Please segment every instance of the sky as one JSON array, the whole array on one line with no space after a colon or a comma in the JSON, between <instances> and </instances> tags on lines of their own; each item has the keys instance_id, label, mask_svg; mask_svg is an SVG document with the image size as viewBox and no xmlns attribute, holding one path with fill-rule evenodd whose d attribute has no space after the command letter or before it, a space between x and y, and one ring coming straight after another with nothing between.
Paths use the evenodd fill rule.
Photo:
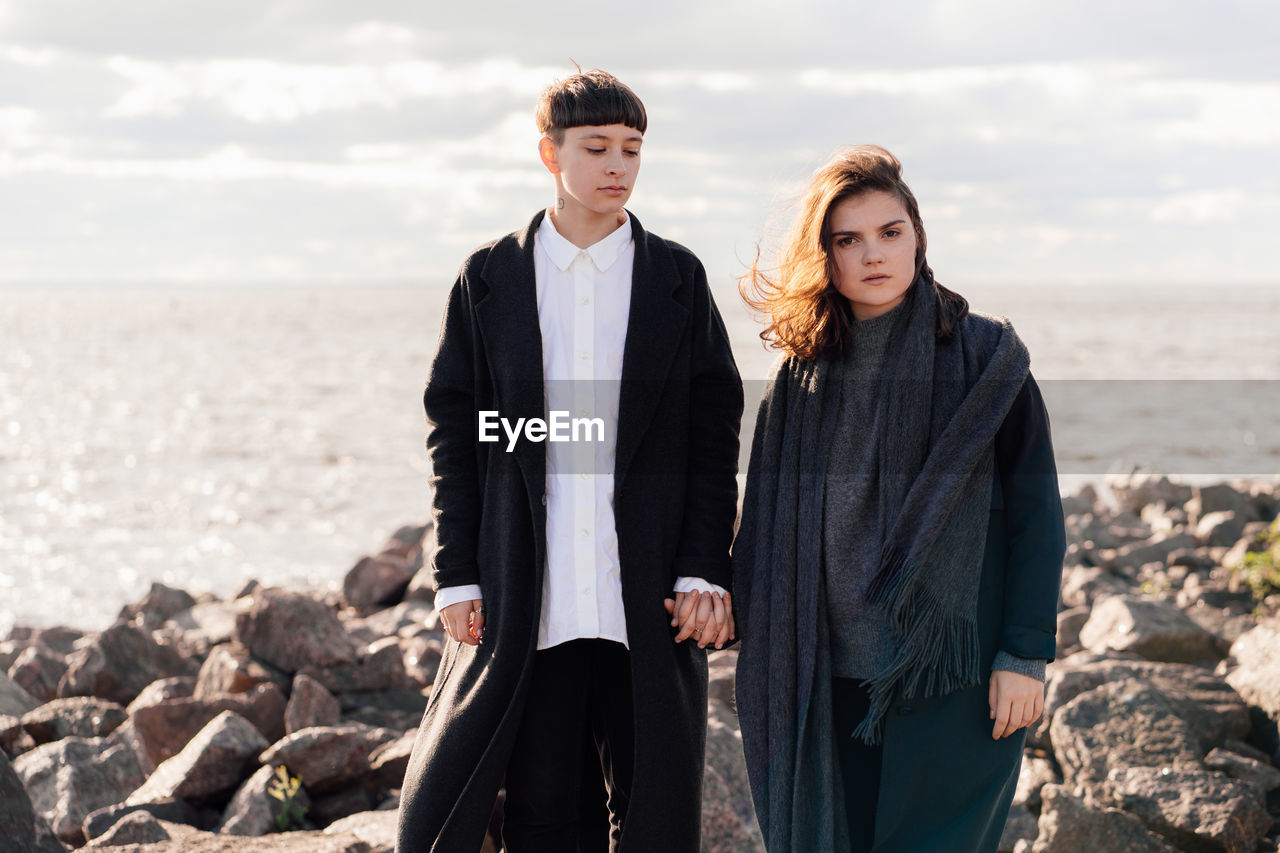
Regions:
<instances>
[{"instance_id":1,"label":"sky","mask_svg":"<svg viewBox=\"0 0 1280 853\"><path fill-rule=\"evenodd\" d=\"M1280 231L1280 66L1274 59L1280 7L1274 0L1077 0L939 0L882 4L757 0L718 4L650 0L644 4L307 0L0 0L0 286L51 286L448 283L469 249L520 226L551 197L551 180L537 161L532 105L541 88L579 64L615 72L645 100L650 118L640 179L629 207L648 229L685 243L702 257L715 283L733 279L782 226L808 175L841 145L874 141L901 157L928 229L931 265L947 283L1191 284L1276 283L1267 249Z\"/></svg>"}]
</instances>

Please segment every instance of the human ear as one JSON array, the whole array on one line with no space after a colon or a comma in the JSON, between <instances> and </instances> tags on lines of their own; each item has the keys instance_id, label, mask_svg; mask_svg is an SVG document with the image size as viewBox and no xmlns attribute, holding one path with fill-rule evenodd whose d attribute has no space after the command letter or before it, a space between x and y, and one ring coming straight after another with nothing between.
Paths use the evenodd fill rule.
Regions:
<instances>
[{"instance_id":1,"label":"human ear","mask_svg":"<svg viewBox=\"0 0 1280 853\"><path fill-rule=\"evenodd\" d=\"M544 135L539 142L539 151L540 157L544 165L551 174L559 174L560 170L558 163L558 154L556 145L550 137Z\"/></svg>"}]
</instances>

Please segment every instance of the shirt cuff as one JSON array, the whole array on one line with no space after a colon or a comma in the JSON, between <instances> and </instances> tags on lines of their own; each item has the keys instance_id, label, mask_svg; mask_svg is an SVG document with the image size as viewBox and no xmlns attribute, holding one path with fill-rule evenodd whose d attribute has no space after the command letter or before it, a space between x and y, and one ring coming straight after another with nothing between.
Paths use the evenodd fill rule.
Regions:
<instances>
[{"instance_id":1,"label":"shirt cuff","mask_svg":"<svg viewBox=\"0 0 1280 853\"><path fill-rule=\"evenodd\" d=\"M434 606L437 612L448 606L465 601L482 599L481 588L478 584L459 586L445 587L438 590L435 596Z\"/></svg>"},{"instance_id":2,"label":"shirt cuff","mask_svg":"<svg viewBox=\"0 0 1280 853\"><path fill-rule=\"evenodd\" d=\"M991 667L993 671L999 670L1012 672L1032 677L1041 681L1045 681L1047 660L1043 659L1033 659L1023 658L1004 651L999 651L996 656Z\"/></svg>"},{"instance_id":3,"label":"shirt cuff","mask_svg":"<svg viewBox=\"0 0 1280 853\"><path fill-rule=\"evenodd\" d=\"M672 590L677 593L688 593L696 590L702 592L715 592L721 595L727 594L727 590L719 585L713 584L699 577L678 577Z\"/></svg>"}]
</instances>

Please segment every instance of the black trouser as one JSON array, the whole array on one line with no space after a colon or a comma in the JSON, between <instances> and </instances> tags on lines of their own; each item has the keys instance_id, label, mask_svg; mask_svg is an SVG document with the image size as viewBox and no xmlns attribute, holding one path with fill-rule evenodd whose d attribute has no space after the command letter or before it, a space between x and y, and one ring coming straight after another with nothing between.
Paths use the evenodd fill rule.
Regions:
<instances>
[{"instance_id":1,"label":"black trouser","mask_svg":"<svg viewBox=\"0 0 1280 853\"><path fill-rule=\"evenodd\" d=\"M634 731L629 653L622 645L605 639L576 640L536 652L530 688L506 779L503 840L506 853L592 853L615 850L629 802L634 759ZM600 805L607 802L607 821Z\"/></svg>"},{"instance_id":2,"label":"black trouser","mask_svg":"<svg viewBox=\"0 0 1280 853\"><path fill-rule=\"evenodd\" d=\"M882 753L882 745L869 746L860 739L852 737L852 732L865 718L870 706L870 695L857 679L832 678L833 714L844 791L845 805L853 851L859 853L870 851L874 840L876 808L879 794Z\"/></svg>"}]
</instances>

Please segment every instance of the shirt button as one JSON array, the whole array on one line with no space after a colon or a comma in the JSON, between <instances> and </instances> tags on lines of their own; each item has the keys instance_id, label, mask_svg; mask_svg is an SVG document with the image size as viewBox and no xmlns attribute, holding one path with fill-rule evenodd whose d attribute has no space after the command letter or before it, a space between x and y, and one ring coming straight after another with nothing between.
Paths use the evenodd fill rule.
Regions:
<instances>
[{"instance_id":1,"label":"shirt button","mask_svg":"<svg viewBox=\"0 0 1280 853\"><path fill-rule=\"evenodd\" d=\"M587 473L581 473L580 476L582 480L589 480L591 476Z\"/></svg>"},{"instance_id":2,"label":"shirt button","mask_svg":"<svg viewBox=\"0 0 1280 853\"><path fill-rule=\"evenodd\" d=\"M589 530L585 528L581 530L581 535L585 537L589 536L590 534Z\"/></svg>"}]
</instances>

